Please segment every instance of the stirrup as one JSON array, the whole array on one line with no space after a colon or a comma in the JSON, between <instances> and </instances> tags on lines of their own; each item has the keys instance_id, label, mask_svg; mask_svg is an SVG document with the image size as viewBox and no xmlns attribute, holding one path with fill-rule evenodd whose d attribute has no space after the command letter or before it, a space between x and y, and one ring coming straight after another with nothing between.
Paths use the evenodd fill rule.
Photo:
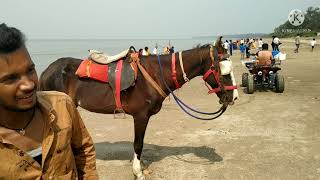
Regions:
<instances>
[{"instance_id":1,"label":"stirrup","mask_svg":"<svg viewBox=\"0 0 320 180\"><path fill-rule=\"evenodd\" d=\"M121 108L117 108L115 109L113 115L114 113L114 119L122 119L126 119L126 115L125 111ZM121 118L121 114L123 114L122 118Z\"/></svg>"}]
</instances>

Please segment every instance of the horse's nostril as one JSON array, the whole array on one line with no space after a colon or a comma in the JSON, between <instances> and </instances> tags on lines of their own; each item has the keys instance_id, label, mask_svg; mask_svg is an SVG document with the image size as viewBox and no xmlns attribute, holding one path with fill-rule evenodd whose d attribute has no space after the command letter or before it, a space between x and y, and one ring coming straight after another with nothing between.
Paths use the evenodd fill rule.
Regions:
<instances>
[{"instance_id":1,"label":"horse's nostril","mask_svg":"<svg viewBox=\"0 0 320 180\"><path fill-rule=\"evenodd\" d=\"M235 96L234 101L238 99L238 97L236 97Z\"/></svg>"}]
</instances>

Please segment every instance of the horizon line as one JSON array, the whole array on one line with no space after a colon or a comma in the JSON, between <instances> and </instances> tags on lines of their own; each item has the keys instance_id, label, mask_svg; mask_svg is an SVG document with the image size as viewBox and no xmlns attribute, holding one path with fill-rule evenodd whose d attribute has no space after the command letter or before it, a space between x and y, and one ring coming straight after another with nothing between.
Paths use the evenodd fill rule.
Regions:
<instances>
[{"instance_id":1,"label":"horizon line","mask_svg":"<svg viewBox=\"0 0 320 180\"><path fill-rule=\"evenodd\" d=\"M242 33L234 34L214 35L199 35L184 37L173 37L175 36L169 37L105 37L101 38L97 37L78 37L80 38L72 37L71 38L65 37L35 37L27 38L27 40L184 40L188 39L205 38L209 38L223 36L241 36L259 34L266 35L270 33L260 33L256 32L254 33Z\"/></svg>"}]
</instances>

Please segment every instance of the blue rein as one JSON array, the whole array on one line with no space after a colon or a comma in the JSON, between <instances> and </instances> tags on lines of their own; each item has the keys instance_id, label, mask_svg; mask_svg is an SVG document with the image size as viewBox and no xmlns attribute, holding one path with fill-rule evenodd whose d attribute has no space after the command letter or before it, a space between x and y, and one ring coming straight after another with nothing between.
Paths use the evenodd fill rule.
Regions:
<instances>
[{"instance_id":1,"label":"blue rein","mask_svg":"<svg viewBox=\"0 0 320 180\"><path fill-rule=\"evenodd\" d=\"M179 99L169 87L166 82L164 78L162 64L161 66L160 58L159 54L157 57L159 66L160 68L160 73L163 81L167 89L172 95L174 99L180 108L186 113L192 117L201 120L212 120L217 118L223 114L226 111L227 107L226 105L223 105L218 111L210 113L206 112L202 112L194 109L185 104L182 100ZM196 113L206 115L213 115L217 114L216 116L208 118L199 117L192 114L185 109L186 108Z\"/></svg>"}]
</instances>

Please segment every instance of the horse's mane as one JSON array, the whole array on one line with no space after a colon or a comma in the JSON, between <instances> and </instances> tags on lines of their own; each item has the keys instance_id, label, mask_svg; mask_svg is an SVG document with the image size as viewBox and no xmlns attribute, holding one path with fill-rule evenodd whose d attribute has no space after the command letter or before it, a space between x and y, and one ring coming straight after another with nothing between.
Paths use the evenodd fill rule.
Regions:
<instances>
[{"instance_id":1,"label":"horse's mane","mask_svg":"<svg viewBox=\"0 0 320 180\"><path fill-rule=\"evenodd\" d=\"M202 44L198 44L192 49L201 49L206 48L211 46L211 44L207 43L208 44L200 45Z\"/></svg>"},{"instance_id":2,"label":"horse's mane","mask_svg":"<svg viewBox=\"0 0 320 180\"><path fill-rule=\"evenodd\" d=\"M207 48L213 45L208 43L207 44L203 44L205 45L200 46L200 49Z\"/></svg>"}]
</instances>

